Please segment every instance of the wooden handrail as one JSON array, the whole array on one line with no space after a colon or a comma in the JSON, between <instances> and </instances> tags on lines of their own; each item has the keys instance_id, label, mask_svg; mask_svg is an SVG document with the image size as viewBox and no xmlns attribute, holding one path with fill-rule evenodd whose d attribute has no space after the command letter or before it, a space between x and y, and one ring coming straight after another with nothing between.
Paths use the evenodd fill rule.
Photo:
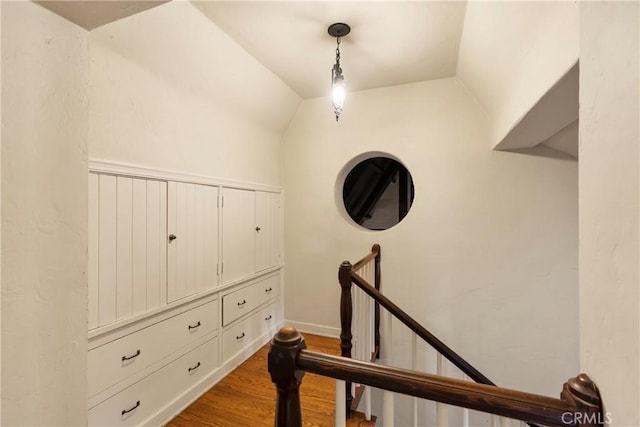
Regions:
<instances>
[{"instance_id":1,"label":"wooden handrail","mask_svg":"<svg viewBox=\"0 0 640 427\"><path fill-rule=\"evenodd\" d=\"M378 244L374 244L372 248L371 252L366 255L352 266L352 270L357 272L359 270L365 265L372 260L373 260L380 255L380 247Z\"/></svg>"},{"instance_id":2,"label":"wooden handrail","mask_svg":"<svg viewBox=\"0 0 640 427\"><path fill-rule=\"evenodd\" d=\"M269 372L278 390L275 427L298 427L302 425L299 396L299 386L306 371L342 380L355 382L400 393L534 423L560 427L575 426L602 426L604 421L602 400L598 388L587 375L581 374L565 383L559 399L513 390L411 371L308 351L303 338L294 328L284 327L276 334L272 341L268 359Z\"/></svg>"},{"instance_id":3,"label":"wooden handrail","mask_svg":"<svg viewBox=\"0 0 640 427\"><path fill-rule=\"evenodd\" d=\"M483 384L496 386L495 384L479 371L444 343L432 334L405 312L371 285L364 279L352 270L351 275L351 281L397 318L418 336L433 347L437 351L458 368L476 382ZM341 269L346 264L344 263L341 265Z\"/></svg>"}]
</instances>

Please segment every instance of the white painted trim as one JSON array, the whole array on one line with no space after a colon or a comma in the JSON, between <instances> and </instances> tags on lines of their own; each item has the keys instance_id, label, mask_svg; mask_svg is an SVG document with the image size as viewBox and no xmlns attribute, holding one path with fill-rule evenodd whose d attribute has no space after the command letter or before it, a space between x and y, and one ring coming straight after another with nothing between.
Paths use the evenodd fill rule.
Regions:
<instances>
[{"instance_id":1,"label":"white painted trim","mask_svg":"<svg viewBox=\"0 0 640 427\"><path fill-rule=\"evenodd\" d=\"M177 309L185 311L191 308L182 309L181 307L196 301L205 299L215 294L221 296L230 288L234 288L242 284L249 285L270 277L276 275L278 271L282 270L282 266L276 266L232 282L206 290L196 294L178 300L166 305L130 318L119 321L97 328L88 331L89 346L89 350L110 341L114 340L172 316L173 309ZM118 329L118 333L114 334L112 333Z\"/></svg>"},{"instance_id":2,"label":"white painted trim","mask_svg":"<svg viewBox=\"0 0 640 427\"><path fill-rule=\"evenodd\" d=\"M152 179L191 183L226 187L233 188L264 191L281 193L281 187L261 184L244 182L208 176L187 173L176 171L163 170L150 167L112 161L97 159L88 160L89 172L102 173Z\"/></svg>"},{"instance_id":3,"label":"white painted trim","mask_svg":"<svg viewBox=\"0 0 640 427\"><path fill-rule=\"evenodd\" d=\"M295 328L302 333L309 333L315 335L333 338L340 338L340 330L339 328L309 323L290 320L285 320L284 324Z\"/></svg>"}]
</instances>

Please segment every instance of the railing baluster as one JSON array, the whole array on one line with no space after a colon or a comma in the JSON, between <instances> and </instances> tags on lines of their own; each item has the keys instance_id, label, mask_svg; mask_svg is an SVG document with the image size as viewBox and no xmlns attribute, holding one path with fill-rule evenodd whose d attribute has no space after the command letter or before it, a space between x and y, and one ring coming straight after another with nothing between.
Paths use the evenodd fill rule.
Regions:
<instances>
[{"instance_id":1,"label":"railing baluster","mask_svg":"<svg viewBox=\"0 0 640 427\"><path fill-rule=\"evenodd\" d=\"M371 387L367 386L364 390L365 396L365 419L368 421L372 420L371 419Z\"/></svg>"},{"instance_id":2,"label":"railing baluster","mask_svg":"<svg viewBox=\"0 0 640 427\"><path fill-rule=\"evenodd\" d=\"M392 392L385 390L383 393L383 420L382 425L385 427L394 427L394 396ZM392 361L393 357L392 346L393 346L392 333L392 321L393 317L390 312L386 311L385 328L384 338L386 343L388 343L388 349L386 353L386 365L393 365Z\"/></svg>"},{"instance_id":3,"label":"railing baluster","mask_svg":"<svg viewBox=\"0 0 640 427\"><path fill-rule=\"evenodd\" d=\"M334 423L336 427L346 427L346 419L345 415L346 409L345 407L346 403L346 399L345 390L346 392L345 382L341 380L336 380L336 398L335 419Z\"/></svg>"},{"instance_id":4,"label":"railing baluster","mask_svg":"<svg viewBox=\"0 0 640 427\"><path fill-rule=\"evenodd\" d=\"M462 427L469 427L469 409L467 408L463 408L462 411Z\"/></svg>"},{"instance_id":5,"label":"railing baluster","mask_svg":"<svg viewBox=\"0 0 640 427\"><path fill-rule=\"evenodd\" d=\"M417 371L417 337L415 333L411 333L411 366L413 371ZM418 426L418 398L413 396L412 401L412 414L413 426L416 427Z\"/></svg>"},{"instance_id":6,"label":"railing baluster","mask_svg":"<svg viewBox=\"0 0 640 427\"><path fill-rule=\"evenodd\" d=\"M381 250L380 245L374 244L371 250L377 254L374 260L374 287L380 292L381 280L380 262L381 260ZM374 345L378 352L377 357L381 356L380 355L380 344L381 346L380 337L380 305L376 300L374 307Z\"/></svg>"},{"instance_id":7,"label":"railing baluster","mask_svg":"<svg viewBox=\"0 0 640 427\"><path fill-rule=\"evenodd\" d=\"M462 408L462 427L469 427L469 409L467 408ZM465 374L463 374L463 379L470 382L470 378Z\"/></svg>"},{"instance_id":8,"label":"railing baluster","mask_svg":"<svg viewBox=\"0 0 640 427\"><path fill-rule=\"evenodd\" d=\"M363 307L365 312L364 331L364 356L366 361L370 361L370 357L371 347L370 341L371 323L370 300L365 294L363 302ZM371 282L370 271L371 273L371 261L366 266L368 281Z\"/></svg>"},{"instance_id":9,"label":"railing baluster","mask_svg":"<svg viewBox=\"0 0 640 427\"><path fill-rule=\"evenodd\" d=\"M394 395L392 391L385 390L383 393L383 418L382 425L385 427L394 427Z\"/></svg>"},{"instance_id":10,"label":"railing baluster","mask_svg":"<svg viewBox=\"0 0 640 427\"><path fill-rule=\"evenodd\" d=\"M446 427L449 425L448 416L448 406L445 404L437 402L436 405L436 423L438 427ZM436 364L436 374L440 376L444 376L444 362L442 354L437 351Z\"/></svg>"}]
</instances>

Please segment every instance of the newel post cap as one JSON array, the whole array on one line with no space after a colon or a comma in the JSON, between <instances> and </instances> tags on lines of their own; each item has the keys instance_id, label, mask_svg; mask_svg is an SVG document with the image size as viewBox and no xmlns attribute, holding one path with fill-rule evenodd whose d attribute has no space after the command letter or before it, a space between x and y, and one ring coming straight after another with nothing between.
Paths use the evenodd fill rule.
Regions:
<instances>
[{"instance_id":1,"label":"newel post cap","mask_svg":"<svg viewBox=\"0 0 640 427\"><path fill-rule=\"evenodd\" d=\"M301 342L302 338L301 334L294 328L289 326L284 326L276 333L272 341L273 345L284 346L296 346Z\"/></svg>"},{"instance_id":2,"label":"newel post cap","mask_svg":"<svg viewBox=\"0 0 640 427\"><path fill-rule=\"evenodd\" d=\"M280 388L298 387L305 372L297 369L297 355L302 349L306 349L306 344L303 337L295 328L289 327L283 327L277 332L272 340L268 354L268 369L273 382Z\"/></svg>"}]
</instances>

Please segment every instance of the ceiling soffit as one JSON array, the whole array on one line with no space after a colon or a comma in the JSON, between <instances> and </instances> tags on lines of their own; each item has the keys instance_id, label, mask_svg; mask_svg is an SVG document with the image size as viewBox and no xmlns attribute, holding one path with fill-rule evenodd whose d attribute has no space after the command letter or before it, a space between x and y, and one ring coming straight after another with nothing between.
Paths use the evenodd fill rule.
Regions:
<instances>
[{"instance_id":1,"label":"ceiling soffit","mask_svg":"<svg viewBox=\"0 0 640 427\"><path fill-rule=\"evenodd\" d=\"M170 0L147 0L139 1L131 0L127 1L109 0L104 1L100 0L73 1L65 0L60 1L48 0L34 2L84 28L90 30L109 23L160 5Z\"/></svg>"}]
</instances>

